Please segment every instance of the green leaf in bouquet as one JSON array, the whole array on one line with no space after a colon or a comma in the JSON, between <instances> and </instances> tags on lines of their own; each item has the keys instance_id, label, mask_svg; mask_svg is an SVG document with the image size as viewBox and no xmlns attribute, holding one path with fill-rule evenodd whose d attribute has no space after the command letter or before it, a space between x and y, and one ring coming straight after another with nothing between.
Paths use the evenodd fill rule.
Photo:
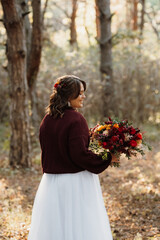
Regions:
<instances>
[{"instance_id":1,"label":"green leaf in bouquet","mask_svg":"<svg viewBox=\"0 0 160 240\"><path fill-rule=\"evenodd\" d=\"M120 167L120 163L117 163L115 162L111 164L111 168L112 166L115 167Z\"/></svg>"},{"instance_id":2,"label":"green leaf in bouquet","mask_svg":"<svg viewBox=\"0 0 160 240\"><path fill-rule=\"evenodd\" d=\"M152 149L152 148L149 144L145 142L144 137L142 140L142 144L147 147L150 152Z\"/></svg>"},{"instance_id":3,"label":"green leaf in bouquet","mask_svg":"<svg viewBox=\"0 0 160 240\"><path fill-rule=\"evenodd\" d=\"M102 159L104 160L108 160L108 152L106 151L105 150L102 154Z\"/></svg>"}]
</instances>

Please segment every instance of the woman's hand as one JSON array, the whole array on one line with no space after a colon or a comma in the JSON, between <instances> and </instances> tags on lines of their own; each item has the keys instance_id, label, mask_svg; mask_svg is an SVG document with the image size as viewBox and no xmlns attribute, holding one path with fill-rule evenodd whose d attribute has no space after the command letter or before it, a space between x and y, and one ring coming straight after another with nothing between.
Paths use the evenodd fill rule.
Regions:
<instances>
[{"instance_id":1,"label":"woman's hand","mask_svg":"<svg viewBox=\"0 0 160 240\"><path fill-rule=\"evenodd\" d=\"M112 158L111 163L111 165L115 163L120 163L120 156L114 155L116 154L111 154Z\"/></svg>"}]
</instances>

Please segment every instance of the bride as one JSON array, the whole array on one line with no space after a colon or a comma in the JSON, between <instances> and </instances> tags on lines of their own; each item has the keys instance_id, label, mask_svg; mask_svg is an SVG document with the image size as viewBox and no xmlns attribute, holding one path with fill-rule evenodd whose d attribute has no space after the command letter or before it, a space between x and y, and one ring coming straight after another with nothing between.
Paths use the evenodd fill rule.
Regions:
<instances>
[{"instance_id":1,"label":"bride","mask_svg":"<svg viewBox=\"0 0 160 240\"><path fill-rule=\"evenodd\" d=\"M112 235L108 218L103 200L98 174L105 170L111 163L119 161L115 156L108 154L108 160L102 160L102 156L97 155L88 149L89 143L89 133L88 126L84 117L76 109L82 108L85 97L86 83L78 77L71 75L67 75L59 78L54 86L53 92L50 97L50 102L47 108L47 112L41 123L39 136L41 148L41 159L43 174L35 199L33 207L31 226L29 233L28 240L112 240Z\"/></svg>"}]
</instances>

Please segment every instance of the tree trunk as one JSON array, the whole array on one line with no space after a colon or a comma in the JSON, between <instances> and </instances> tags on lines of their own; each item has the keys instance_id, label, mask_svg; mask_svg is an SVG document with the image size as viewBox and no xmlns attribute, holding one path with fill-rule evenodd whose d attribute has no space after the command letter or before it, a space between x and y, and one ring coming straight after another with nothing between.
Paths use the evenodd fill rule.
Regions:
<instances>
[{"instance_id":1,"label":"tree trunk","mask_svg":"<svg viewBox=\"0 0 160 240\"><path fill-rule=\"evenodd\" d=\"M24 17L22 9L19 4L14 1L16 0L1 0L2 5L4 14L4 23L7 33L7 53L8 63L9 79L10 109L11 138L10 143L10 153L9 157L10 161L10 165L15 166L19 165L27 167L30 166L30 152L31 148L30 145L29 122L28 99L28 92L26 74L26 47L25 40L24 21Z\"/></svg>"},{"instance_id":2,"label":"tree trunk","mask_svg":"<svg viewBox=\"0 0 160 240\"><path fill-rule=\"evenodd\" d=\"M38 120L37 105L38 104L36 92L36 82L40 64L41 57L42 43L42 25L41 6L41 1L39 0L32 0L33 17L32 32L31 39L31 43L30 50L28 47L29 56L27 64L27 76L29 91L29 95L31 103L32 115L32 120L34 127L38 128L37 127Z\"/></svg>"},{"instance_id":3,"label":"tree trunk","mask_svg":"<svg viewBox=\"0 0 160 240\"><path fill-rule=\"evenodd\" d=\"M144 20L145 8L145 0L141 0L142 9L141 12L141 18L140 27L141 35L143 35L144 24Z\"/></svg>"},{"instance_id":4,"label":"tree trunk","mask_svg":"<svg viewBox=\"0 0 160 240\"><path fill-rule=\"evenodd\" d=\"M100 68L102 85L103 89L102 100L103 105L102 114L105 117L110 115L113 109L112 103L113 95L113 85L112 64L112 46L111 39L112 41L111 28L111 20L112 16L110 12L110 0L98 0L97 3L98 8L100 15L100 42L99 40L100 46L101 55L100 60Z\"/></svg>"},{"instance_id":5,"label":"tree trunk","mask_svg":"<svg viewBox=\"0 0 160 240\"><path fill-rule=\"evenodd\" d=\"M26 1L22 0L19 0L20 4L22 7L24 13L26 14L24 20L25 36L26 41L27 57L27 64L28 66L30 56L31 40L31 26L28 15L30 13L29 10L28 1L24 0Z\"/></svg>"},{"instance_id":6,"label":"tree trunk","mask_svg":"<svg viewBox=\"0 0 160 240\"><path fill-rule=\"evenodd\" d=\"M131 29L131 20L132 22L131 15L131 2L129 2L133 0L126 0L126 25L127 29Z\"/></svg>"},{"instance_id":7,"label":"tree trunk","mask_svg":"<svg viewBox=\"0 0 160 240\"><path fill-rule=\"evenodd\" d=\"M134 0L133 3L133 29L135 32L138 28L138 9L137 8L138 4L138 0Z\"/></svg>"},{"instance_id":8,"label":"tree trunk","mask_svg":"<svg viewBox=\"0 0 160 240\"><path fill-rule=\"evenodd\" d=\"M77 0L72 0L72 13L71 17L70 32L70 43L73 47L73 45L77 46L77 38L76 23L76 17L78 4L77 6Z\"/></svg>"},{"instance_id":9,"label":"tree trunk","mask_svg":"<svg viewBox=\"0 0 160 240\"><path fill-rule=\"evenodd\" d=\"M100 15L98 7L98 0L95 0L95 6L96 20L96 30L97 34L96 38L99 42L100 38Z\"/></svg>"}]
</instances>

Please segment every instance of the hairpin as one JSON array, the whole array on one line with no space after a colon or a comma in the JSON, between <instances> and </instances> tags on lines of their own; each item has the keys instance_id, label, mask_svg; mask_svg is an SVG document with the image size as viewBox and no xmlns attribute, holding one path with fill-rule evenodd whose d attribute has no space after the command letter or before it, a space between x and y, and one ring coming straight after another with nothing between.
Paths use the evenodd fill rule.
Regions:
<instances>
[{"instance_id":1,"label":"hairpin","mask_svg":"<svg viewBox=\"0 0 160 240\"><path fill-rule=\"evenodd\" d=\"M56 88L57 89L60 83L60 81L57 81L54 86L54 88Z\"/></svg>"},{"instance_id":2,"label":"hairpin","mask_svg":"<svg viewBox=\"0 0 160 240\"><path fill-rule=\"evenodd\" d=\"M55 88L58 89L56 88L66 87L66 83L63 83L59 81L57 81L54 86L54 88Z\"/></svg>"}]
</instances>

